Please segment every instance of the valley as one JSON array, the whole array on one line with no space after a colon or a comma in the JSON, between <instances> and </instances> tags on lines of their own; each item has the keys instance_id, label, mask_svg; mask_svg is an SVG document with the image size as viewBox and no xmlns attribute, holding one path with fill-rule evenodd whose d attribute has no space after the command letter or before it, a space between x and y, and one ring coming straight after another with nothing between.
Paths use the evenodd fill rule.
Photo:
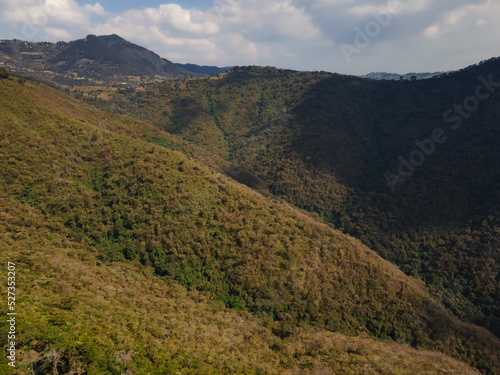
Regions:
<instances>
[{"instance_id":1,"label":"valley","mask_svg":"<svg viewBox=\"0 0 500 375\"><path fill-rule=\"evenodd\" d=\"M19 70L0 70L0 243L3 259L16 264L17 356L19 367L12 372L5 357L0 360L0 373L143 374L377 374L496 374L500 369L500 315L499 250L500 168L499 99L500 59L492 59L462 70L417 80L380 80L322 72L305 72L257 66L239 66L207 77L167 69L170 62L160 62L162 74L151 76L126 60L103 63L101 51L87 52L93 37L67 44L24 44L35 51L12 62ZM34 77L24 77L26 56L45 56ZM45 83L49 59L65 62L58 78ZM133 48L125 40L113 35L97 42L118 43L118 49ZM76 71L82 82L65 79ZM6 335L9 327L2 322L0 332ZM136 46L143 56L153 56Z\"/></svg>"}]
</instances>

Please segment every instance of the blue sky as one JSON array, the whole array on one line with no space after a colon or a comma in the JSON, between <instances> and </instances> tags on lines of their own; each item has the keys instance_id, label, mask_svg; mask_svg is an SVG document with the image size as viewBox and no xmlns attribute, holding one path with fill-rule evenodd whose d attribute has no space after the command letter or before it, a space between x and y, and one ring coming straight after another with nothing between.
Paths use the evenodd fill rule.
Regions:
<instances>
[{"instance_id":1,"label":"blue sky","mask_svg":"<svg viewBox=\"0 0 500 375\"><path fill-rule=\"evenodd\" d=\"M91 34L102 35L117 34L130 41L143 46L174 62L224 66L233 65L265 65L301 70L322 70L347 74L364 74L374 71L382 71L398 73L440 71L459 69L489 58L499 56L498 37L500 33L500 1L496 0L226 0L143 1L78 0L0 0L0 38L40 41L76 40Z\"/></svg>"}]
</instances>

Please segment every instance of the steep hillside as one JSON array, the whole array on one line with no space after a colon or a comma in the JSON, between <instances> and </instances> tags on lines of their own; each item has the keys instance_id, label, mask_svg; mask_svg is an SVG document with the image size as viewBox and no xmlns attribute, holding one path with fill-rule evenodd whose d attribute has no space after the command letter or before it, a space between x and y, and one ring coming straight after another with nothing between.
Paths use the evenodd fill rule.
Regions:
<instances>
[{"instance_id":1,"label":"steep hillside","mask_svg":"<svg viewBox=\"0 0 500 375\"><path fill-rule=\"evenodd\" d=\"M460 71L425 80L411 81L379 81L331 74L284 71L272 68L236 67L235 72L216 80L194 80L161 84L138 94L123 94L108 102L94 101L97 106L150 122L224 157L265 183L258 185L297 206L319 214L338 228L358 238L385 258L397 264L409 275L422 277L448 308L463 318L482 325L500 336L500 179L499 89L500 60L493 59ZM415 166L409 165L410 155Z\"/></svg>"},{"instance_id":2,"label":"steep hillside","mask_svg":"<svg viewBox=\"0 0 500 375\"><path fill-rule=\"evenodd\" d=\"M202 374L304 374L334 371L338 374L383 374L442 373L461 375L480 374L468 366L436 352L418 351L405 345L375 340L367 336L351 337L315 328L297 328L294 334L282 340L263 325L263 321L245 312L227 309L222 303L213 301L211 296L194 291L190 291L167 278L155 277L151 268L137 263L110 263L97 260L86 247L69 239L64 227L58 221L52 221L32 208L2 194L0 218L2 258L15 262L17 268L18 324L18 364L16 370L7 366L4 355L0 361L0 374L44 374L65 373L97 375L121 373L130 374L156 374L177 373ZM5 329L3 325L0 329L4 337Z\"/></svg>"},{"instance_id":3,"label":"steep hillside","mask_svg":"<svg viewBox=\"0 0 500 375\"><path fill-rule=\"evenodd\" d=\"M458 320L432 299L421 283L408 277L356 240L312 219L290 206L266 198L171 148L178 147L174 138L157 131L155 141L168 147L152 144L144 137L152 126L121 117L108 115L64 98L59 93L27 83L23 85L9 78L0 80L0 134L1 194L2 256L18 266L19 360L43 374L84 369L89 373L162 373L184 369L182 373L315 373L337 369L341 373L410 373L417 368L428 372L473 373L461 364L435 353L418 352L403 345L435 350L470 364L485 373L495 374L500 368L500 341L487 331Z\"/></svg>"}]
</instances>

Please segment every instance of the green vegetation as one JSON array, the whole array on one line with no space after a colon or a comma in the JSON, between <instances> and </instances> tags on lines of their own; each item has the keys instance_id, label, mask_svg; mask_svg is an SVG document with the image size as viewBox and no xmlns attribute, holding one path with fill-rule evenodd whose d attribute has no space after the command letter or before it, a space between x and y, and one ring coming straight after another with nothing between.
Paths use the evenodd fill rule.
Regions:
<instances>
[{"instance_id":1,"label":"green vegetation","mask_svg":"<svg viewBox=\"0 0 500 375\"><path fill-rule=\"evenodd\" d=\"M5 79L9 77L9 75L7 71L4 69L6 68L0 67L0 79Z\"/></svg>"},{"instance_id":2,"label":"green vegetation","mask_svg":"<svg viewBox=\"0 0 500 375\"><path fill-rule=\"evenodd\" d=\"M459 321L428 295L422 284L404 274L357 241L285 204L265 197L172 148L188 150L210 163L219 163L218 159L205 157L204 152L146 124L121 116L109 115L65 98L54 90L27 83L22 86L8 80L0 81L1 173L2 212L0 218L3 254L18 266L19 358L28 372L32 366L41 374L87 370L87 374L140 373L286 373L336 370L340 373L363 373L388 368L391 373L410 373L416 369L472 373L467 367L440 354L416 351L405 346L438 351L493 375L499 368L500 341L486 331ZM7 369L3 356L0 368Z\"/></svg>"},{"instance_id":3,"label":"green vegetation","mask_svg":"<svg viewBox=\"0 0 500 375\"><path fill-rule=\"evenodd\" d=\"M377 81L319 72L305 73L258 67L235 67L234 72L218 80L208 79L170 82L150 86L146 92L118 96L113 102L94 101L93 105L147 121L219 155L256 180L261 191L266 190L300 208L319 214L324 220L361 241L386 259L398 265L405 273L422 279L452 312L464 319L483 326L500 336L500 241L499 128L497 103L500 97L497 89L458 130L452 132L443 119L444 112L474 93L479 77L500 79L499 60L491 60L480 65L438 78L415 81ZM415 148L415 139L422 140L438 127L445 129L449 139L392 194L383 173L398 170L398 155L408 156Z\"/></svg>"},{"instance_id":4,"label":"green vegetation","mask_svg":"<svg viewBox=\"0 0 500 375\"><path fill-rule=\"evenodd\" d=\"M290 374L334 370L340 374L366 374L382 371L395 374L411 374L417 370L460 375L479 374L465 364L451 359L437 352L418 351L405 345L375 340L366 336L352 337L313 328L297 328L291 337L282 340L264 326L262 320L245 312L230 310L207 294L187 290L169 278L154 276L152 269L135 262L109 262L97 260L87 247L68 238L65 227L31 207L2 194L0 217L2 256L17 264L18 364L16 371L6 366L4 355L0 361L0 374L26 374L83 373L91 375L114 374L164 374L168 373L197 374ZM3 338L6 329L3 325L0 329Z\"/></svg>"}]
</instances>

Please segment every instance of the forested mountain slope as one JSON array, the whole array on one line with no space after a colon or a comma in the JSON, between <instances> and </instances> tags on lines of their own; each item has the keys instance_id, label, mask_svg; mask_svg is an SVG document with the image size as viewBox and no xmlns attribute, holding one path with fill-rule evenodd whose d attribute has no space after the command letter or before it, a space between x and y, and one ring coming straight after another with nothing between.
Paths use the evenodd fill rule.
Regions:
<instances>
[{"instance_id":1,"label":"forested mountain slope","mask_svg":"<svg viewBox=\"0 0 500 375\"><path fill-rule=\"evenodd\" d=\"M146 91L129 95L125 92L109 101L92 101L99 107L145 120L218 154L239 166L232 175L237 179L239 170L253 174L258 184L247 183L252 187L270 192L301 208L317 213L343 231L359 239L386 259L399 265L406 274L422 277L447 307L463 318L482 325L500 336L500 176L500 59L492 59L466 69L425 80L409 81L379 81L319 72L298 72L256 67L235 67L234 72L219 79L188 80L151 86Z\"/></svg>"},{"instance_id":2,"label":"forested mountain slope","mask_svg":"<svg viewBox=\"0 0 500 375\"><path fill-rule=\"evenodd\" d=\"M83 373L96 374L128 372L144 374L182 371L186 373L315 373L335 370L341 373L399 373L426 372L474 373L463 365L443 355L468 363L485 373L495 374L499 368L500 341L486 330L460 321L429 295L422 283L403 274L400 270L357 241L286 204L265 197L205 166L183 149L183 143L149 125L89 108L50 89L10 78L0 80L0 133L2 257L17 266L18 356L27 372L34 368L39 373ZM444 353L418 352L403 345ZM2 356L2 371L9 370ZM8 328L4 321L2 333Z\"/></svg>"}]
</instances>

